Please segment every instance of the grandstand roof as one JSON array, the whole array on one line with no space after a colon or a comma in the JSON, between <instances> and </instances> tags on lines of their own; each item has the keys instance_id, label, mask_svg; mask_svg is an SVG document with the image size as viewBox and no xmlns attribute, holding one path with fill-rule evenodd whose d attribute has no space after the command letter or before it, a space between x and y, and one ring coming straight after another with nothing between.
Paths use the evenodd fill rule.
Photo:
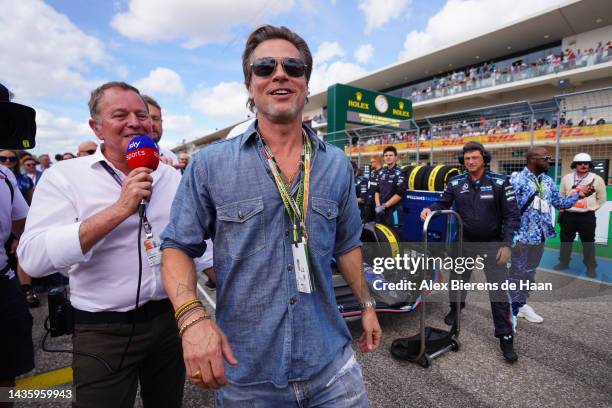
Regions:
<instances>
[{"instance_id":1,"label":"grandstand roof","mask_svg":"<svg viewBox=\"0 0 612 408\"><path fill-rule=\"evenodd\" d=\"M446 72L453 67L464 67L500 57L512 53L533 48L561 40L566 37L603 27L611 23L612 9L612 0L571 0L560 5L511 23L489 32L408 60L402 61L370 73L348 83L349 85L376 90L389 89L442 72ZM308 97L310 101L305 110L313 110L326 105L327 90Z\"/></svg>"}]
</instances>

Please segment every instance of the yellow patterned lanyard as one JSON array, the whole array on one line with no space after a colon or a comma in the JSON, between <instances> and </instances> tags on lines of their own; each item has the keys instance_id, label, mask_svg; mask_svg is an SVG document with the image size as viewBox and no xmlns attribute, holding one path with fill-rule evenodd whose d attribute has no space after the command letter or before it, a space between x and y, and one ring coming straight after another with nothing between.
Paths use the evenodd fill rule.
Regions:
<instances>
[{"instance_id":1,"label":"yellow patterned lanyard","mask_svg":"<svg viewBox=\"0 0 612 408\"><path fill-rule=\"evenodd\" d=\"M297 200L294 199L288 190L281 176L281 172L271 150L261 137L264 148L264 153L271 169L274 179L276 185L288 215L293 225L293 242L300 242L302 238L307 239L306 224L306 217L308 204L312 146L310 139L303 129L303 136L304 140L303 147L301 173L301 181L297 195Z\"/></svg>"}]
</instances>

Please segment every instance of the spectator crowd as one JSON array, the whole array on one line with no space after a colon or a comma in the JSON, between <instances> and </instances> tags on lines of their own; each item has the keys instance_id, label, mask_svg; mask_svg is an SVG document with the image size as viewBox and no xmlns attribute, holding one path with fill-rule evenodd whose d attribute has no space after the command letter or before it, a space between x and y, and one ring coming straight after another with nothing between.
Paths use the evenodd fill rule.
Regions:
<instances>
[{"instance_id":1,"label":"spectator crowd","mask_svg":"<svg viewBox=\"0 0 612 408\"><path fill-rule=\"evenodd\" d=\"M545 75L606 62L612 60L612 41L605 42L600 41L596 46L588 49L575 49L567 48L557 53L552 52L531 62L527 62L525 58L519 58L507 64L496 62L488 62L461 70L457 70L423 83L408 87L403 90L402 96L411 98L413 102L419 102L435 98L443 97L482 88L534 77Z\"/></svg>"}]
</instances>

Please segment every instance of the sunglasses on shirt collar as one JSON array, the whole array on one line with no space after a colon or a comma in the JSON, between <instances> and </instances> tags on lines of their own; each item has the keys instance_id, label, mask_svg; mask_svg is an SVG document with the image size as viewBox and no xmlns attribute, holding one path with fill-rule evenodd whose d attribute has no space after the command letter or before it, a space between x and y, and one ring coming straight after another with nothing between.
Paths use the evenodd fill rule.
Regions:
<instances>
[{"instance_id":1,"label":"sunglasses on shirt collar","mask_svg":"<svg viewBox=\"0 0 612 408\"><path fill-rule=\"evenodd\" d=\"M299 59L295 58L281 58L265 57L254 60L250 65L254 74L260 77L266 77L272 75L276 68L278 60L281 60L281 65L288 76L298 78L305 75L307 65Z\"/></svg>"},{"instance_id":2,"label":"sunglasses on shirt collar","mask_svg":"<svg viewBox=\"0 0 612 408\"><path fill-rule=\"evenodd\" d=\"M3 163L8 161L9 162L13 163L17 162L18 158L16 157L12 157L0 156L0 162L2 162Z\"/></svg>"}]
</instances>

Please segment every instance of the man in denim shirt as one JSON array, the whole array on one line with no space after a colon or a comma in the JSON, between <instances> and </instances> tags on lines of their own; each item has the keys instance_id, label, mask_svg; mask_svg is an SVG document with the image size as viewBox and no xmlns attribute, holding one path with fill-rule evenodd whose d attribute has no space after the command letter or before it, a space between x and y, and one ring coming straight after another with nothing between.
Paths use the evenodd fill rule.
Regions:
<instances>
[{"instance_id":1,"label":"man in denim shirt","mask_svg":"<svg viewBox=\"0 0 612 408\"><path fill-rule=\"evenodd\" d=\"M267 406L318 405L361 407L368 404L360 368L351 349L351 334L338 312L332 284L330 263L335 256L341 272L363 306L362 323L364 331L359 342L362 352L373 352L380 343L381 332L363 274L360 247L361 228L350 162L340 149L321 141L301 121L312 64L312 55L303 39L284 27L262 26L250 35L242 58L250 108L256 107L257 119L241 136L214 144L198 154L185 172L171 212L171 220L163 235L163 277L165 287L176 309L196 299L196 276L191 258L199 256L205 251L205 239L212 238L215 245L214 257L217 285L216 322L211 322L202 311L181 328L187 374L195 385L215 389L217 406L260 404Z\"/></svg>"},{"instance_id":2,"label":"man in denim shirt","mask_svg":"<svg viewBox=\"0 0 612 408\"><path fill-rule=\"evenodd\" d=\"M521 222L517 233L514 238L515 244L512 251L512 263L510 271L509 281L514 283L517 290L511 290L513 314L533 323L541 323L544 319L536 313L531 306L526 304L529 294L528 290L520 288L520 281L535 283L535 273L543 254L544 244L547 239L556 235L552 221L552 215L553 207L560 209L570 208L579 198L579 194L575 193L563 198L558 191L553 180L545 174L553 158L545 147L531 147L527 154L527 165L521 172L515 173L511 176L510 181L515 192L518 206L521 211ZM581 198L588 191L584 189L580 193Z\"/></svg>"}]
</instances>

